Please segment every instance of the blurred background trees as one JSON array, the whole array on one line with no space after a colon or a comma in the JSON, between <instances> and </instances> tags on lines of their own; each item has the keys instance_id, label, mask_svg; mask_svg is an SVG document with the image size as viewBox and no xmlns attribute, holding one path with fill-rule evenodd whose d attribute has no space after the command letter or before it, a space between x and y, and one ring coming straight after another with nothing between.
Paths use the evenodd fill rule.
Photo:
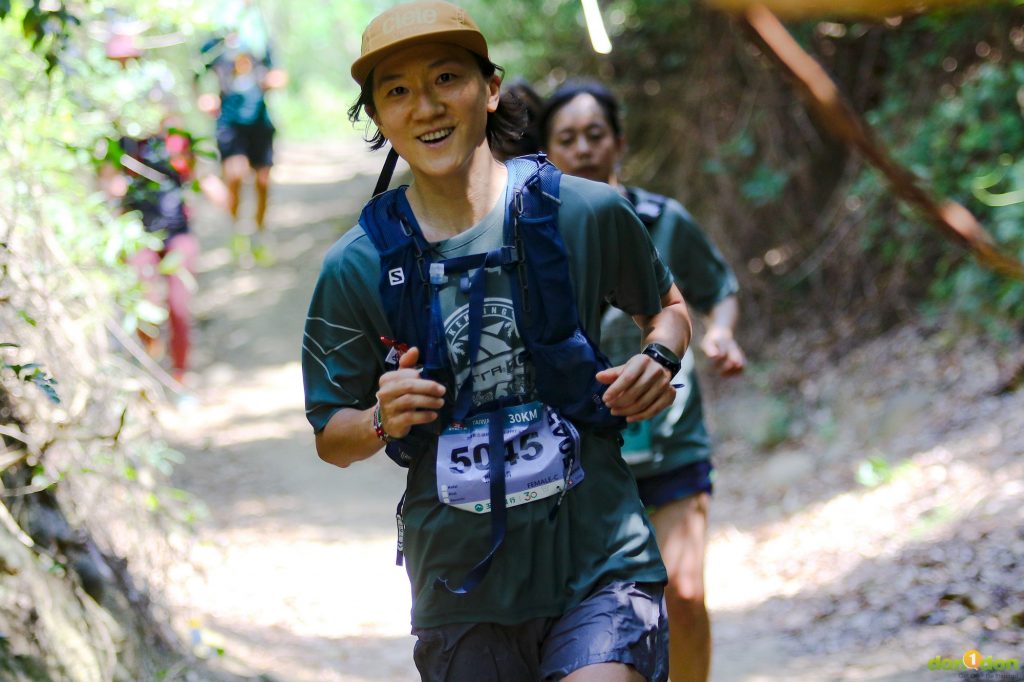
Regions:
<instances>
[{"instance_id":1,"label":"blurred background trees","mask_svg":"<svg viewBox=\"0 0 1024 682\"><path fill-rule=\"evenodd\" d=\"M712 232L738 270L746 291L747 319L767 331L790 325L824 327L843 334L877 331L922 305L930 311L951 306L995 319L1019 319L1024 311L1024 287L983 271L890 196L882 180L821 130L735 21L696 2L613 2L601 4L614 46L610 56L595 55L580 24L577 2L520 2L492 27L537 26L528 36L513 38L509 55L523 55L520 72L548 90L567 77L587 73L609 82L624 98L630 154L624 170L627 180L679 197ZM822 63L896 157L940 194L964 203L1013 254L1024 255L1020 197L1024 127L1021 119L1024 67L1024 10L1005 2L926 15L880 18L876 21L807 21L790 26L802 43Z\"/></svg>"},{"instance_id":2,"label":"blurred background trees","mask_svg":"<svg viewBox=\"0 0 1024 682\"><path fill-rule=\"evenodd\" d=\"M491 39L493 55L511 77L524 77L546 95L567 78L586 76L604 79L624 99L629 151L624 170L627 181L679 197L715 237L738 270L746 293L747 318L764 333L793 325L825 328L841 336L879 331L913 311L959 310L995 330L1024 315L1024 287L982 269L893 198L878 175L821 130L736 20L695 0L613 0L600 3L614 50L605 56L591 49L578 0L524 0L514 3L467 0L466 4ZM989 2L922 13L854 20L842 18L805 19L788 24L803 46L823 64L894 156L938 193L967 205L1011 255L1024 256L1024 124L1024 9L1016 2ZM356 96L346 68L356 53L361 26L388 2L325 2L318 13L278 0L267 3L292 79L289 96L278 101L285 133L306 137L339 134L349 129L343 110Z\"/></svg>"},{"instance_id":3,"label":"blurred background trees","mask_svg":"<svg viewBox=\"0 0 1024 682\"><path fill-rule=\"evenodd\" d=\"M465 2L492 38L494 56L511 77L524 77L545 95L569 77L592 76L606 81L623 97L630 153L623 172L628 181L680 197L721 244L743 280L749 317L766 331L794 325L823 326L843 335L881 329L910 311L952 309L982 313L986 325L1024 315L1024 287L981 269L890 196L879 177L822 130L735 20L694 0L615 0L600 4L615 49L607 56L591 50L577 0L524 0L515 3ZM896 158L940 194L964 203L1011 254L1024 254L1021 224L1024 174L1024 9L1015 2L995 2L929 13L864 20L803 20L789 25L804 46L821 61ZM27 109L8 107L6 117L20 117L28 130L62 125L60 153L87 149L104 126L141 127L153 113L131 94L130 78L102 58L102 28L116 17L145 22L145 40L166 46L146 51L146 61L166 65L185 111L193 109L192 73L198 66L196 47L212 26L217 4L184 1L156 10L156 3L54 3L1 6L11 16L3 23L6 42L24 31L35 41L40 74L29 74L21 51L10 52L0 66L7 101L23 101ZM276 0L262 3L280 63L292 74L287 91L271 97L282 138L313 139L352 134L344 112L357 94L347 72L366 21L389 2L323 2L315 8ZM46 95L53 107L28 120L32 101ZM62 97L60 90L77 77L75 97ZM190 120L199 132L210 123L193 115ZM30 157L43 162L49 153L41 149Z\"/></svg>"}]
</instances>

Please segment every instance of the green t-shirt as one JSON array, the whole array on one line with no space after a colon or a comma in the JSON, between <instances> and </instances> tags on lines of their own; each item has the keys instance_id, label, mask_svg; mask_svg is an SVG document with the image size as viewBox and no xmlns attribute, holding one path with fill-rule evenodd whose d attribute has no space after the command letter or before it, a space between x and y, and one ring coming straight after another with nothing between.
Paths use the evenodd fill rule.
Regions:
<instances>
[{"instance_id":1,"label":"green t-shirt","mask_svg":"<svg viewBox=\"0 0 1024 682\"><path fill-rule=\"evenodd\" d=\"M624 453L638 479L648 478L711 457L711 441L704 423L701 397L692 348L682 357L682 367L675 380L686 385L677 391L674 403L651 420L630 425L625 434L626 442ZM705 315L718 303L738 291L737 280L719 252L679 202L647 193L637 188L629 188L630 197L639 204L654 197L665 201L659 218L650 228L651 236L661 257L669 267L688 305ZM614 364L618 364L639 350L640 333L633 321L616 309L609 309L602 320L602 348Z\"/></svg>"},{"instance_id":2,"label":"green t-shirt","mask_svg":"<svg viewBox=\"0 0 1024 682\"><path fill-rule=\"evenodd\" d=\"M614 442L582 430L581 461L586 477L565 496L554 522L547 518L558 496L508 509L507 535L485 579L469 595L455 595L433 588L437 576L457 581L488 552L491 538L490 516L458 510L438 501L434 453L415 460L408 470L404 511L406 560L413 591L413 626L422 628L461 622L520 623L532 618L556 616L575 605L598 585L615 580L662 582L666 577L651 527L639 501L634 481ZM378 378L384 370L385 349L378 337L391 335L378 294L380 264L377 252L360 226L350 229L327 253L311 304L305 331L302 356L307 416L315 431L321 431L338 408L367 409L374 404ZM634 314L655 314L660 308L660 296L671 287L671 275L658 258L646 230L623 198L606 185L563 175L560 193L559 225L569 256L570 270L583 329L598 340L601 302L606 298ZM470 230L434 246L447 257L483 251L500 241L501 222L492 214ZM498 271L488 278L488 298L493 300L493 328L505 322L502 299L508 297L508 284ZM494 383L473 387L486 391L529 390L529 361L523 373L512 372ZM445 291L445 320L457 329L459 300ZM517 332L506 330L508 359L522 356L516 345ZM459 285L454 276L448 286Z\"/></svg>"}]
</instances>

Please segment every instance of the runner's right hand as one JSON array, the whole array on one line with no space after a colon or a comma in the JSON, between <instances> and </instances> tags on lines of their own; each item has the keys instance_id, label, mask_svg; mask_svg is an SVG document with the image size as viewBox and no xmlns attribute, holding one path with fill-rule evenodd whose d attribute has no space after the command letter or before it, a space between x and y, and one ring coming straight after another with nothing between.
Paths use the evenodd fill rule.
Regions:
<instances>
[{"instance_id":1,"label":"runner's right hand","mask_svg":"<svg viewBox=\"0 0 1024 682\"><path fill-rule=\"evenodd\" d=\"M435 381L421 378L421 369L416 367L419 357L418 347L412 347L401 356L398 370L386 372L380 377L377 398L381 407L381 421L386 434L392 438L405 438L413 426L429 423L437 419L438 411L444 403L445 386Z\"/></svg>"}]
</instances>

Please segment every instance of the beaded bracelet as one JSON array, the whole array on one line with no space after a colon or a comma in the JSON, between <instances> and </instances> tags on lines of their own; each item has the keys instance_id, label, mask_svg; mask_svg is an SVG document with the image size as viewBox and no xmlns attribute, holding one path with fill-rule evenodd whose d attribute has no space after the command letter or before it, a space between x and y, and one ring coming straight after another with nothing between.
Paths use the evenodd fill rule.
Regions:
<instances>
[{"instance_id":1,"label":"beaded bracelet","mask_svg":"<svg viewBox=\"0 0 1024 682\"><path fill-rule=\"evenodd\" d=\"M389 435L386 432L383 425L383 420L381 412L381 406L378 400L373 415L373 427L378 438L380 440L386 444L391 443L394 439Z\"/></svg>"}]
</instances>

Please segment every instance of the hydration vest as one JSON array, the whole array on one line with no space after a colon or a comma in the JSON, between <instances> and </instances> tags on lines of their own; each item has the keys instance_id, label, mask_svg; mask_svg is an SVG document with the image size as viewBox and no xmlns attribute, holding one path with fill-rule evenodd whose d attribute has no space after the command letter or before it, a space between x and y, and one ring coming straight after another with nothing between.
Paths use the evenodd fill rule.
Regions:
<instances>
[{"instance_id":1,"label":"hydration vest","mask_svg":"<svg viewBox=\"0 0 1024 682\"><path fill-rule=\"evenodd\" d=\"M389 444L387 454L400 465L408 466L414 456L430 448L440 429L454 421L461 422L473 414L520 402L522 397L515 397L472 408L472 370L463 385L456 387L445 340L438 292L449 277L457 277L470 299L470 358L474 360L480 341L486 268L501 267L510 277L515 320L533 367L537 399L555 408L577 426L600 430L622 430L626 420L612 415L602 400L607 387L596 380L594 375L611 364L582 329L574 297L567 252L558 228L559 188L561 173L540 154L510 159L506 164L510 176L511 196L505 211L503 246L487 253L435 261L406 199L404 187L378 194L364 208L358 221L378 251L382 268L379 289L386 317L396 341L421 348L424 376L447 386L445 407L434 424L414 428L408 437Z\"/></svg>"},{"instance_id":2,"label":"hydration vest","mask_svg":"<svg viewBox=\"0 0 1024 682\"><path fill-rule=\"evenodd\" d=\"M540 154L516 158L507 161L511 194L505 209L502 246L489 252L436 261L401 188L384 192L394 161L393 149L372 200L362 210L359 222L379 253L381 268L379 289L385 314L397 343L419 347L423 361L422 376L446 385L445 404L434 423L413 428L407 437L387 444L387 455L401 466L409 466L415 456L434 451L440 431L453 422L463 422L475 414L489 412L489 470L492 537L490 550L455 587L439 577L434 586L456 594L466 594L482 581L503 541L506 527L505 462L502 434L503 408L534 398L552 407L577 426L616 434L627 425L624 418L613 416L603 401L605 388L594 376L611 364L581 327L569 270L568 255L557 225L561 173ZM510 279L515 321L533 368L536 396L513 396L473 406L473 375L482 333L487 268L502 268ZM470 372L457 388L444 334L440 292L450 277L457 277L461 291L469 296L469 346ZM398 564L402 556L402 498L397 511L399 530ZM553 520L562 497L549 515Z\"/></svg>"},{"instance_id":3,"label":"hydration vest","mask_svg":"<svg viewBox=\"0 0 1024 682\"><path fill-rule=\"evenodd\" d=\"M644 190L640 188L627 187L627 199L633 206L635 211L648 230L652 231L654 226L660 218L668 201L667 197Z\"/></svg>"}]
</instances>

